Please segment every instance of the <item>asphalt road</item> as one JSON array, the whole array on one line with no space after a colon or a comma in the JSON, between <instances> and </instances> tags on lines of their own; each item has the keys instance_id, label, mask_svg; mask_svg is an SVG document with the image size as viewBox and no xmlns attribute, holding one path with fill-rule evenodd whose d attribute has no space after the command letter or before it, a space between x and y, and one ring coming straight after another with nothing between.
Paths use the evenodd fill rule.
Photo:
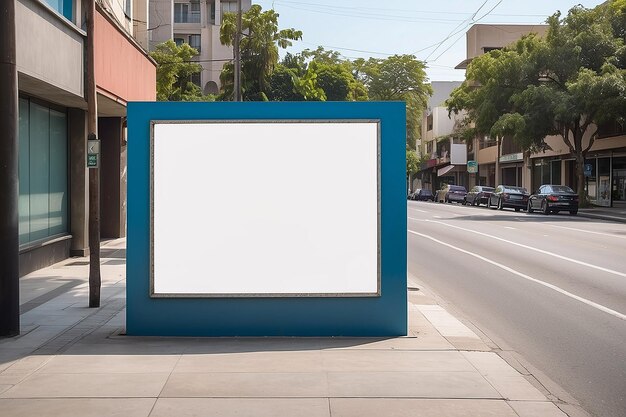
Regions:
<instances>
[{"instance_id":1,"label":"asphalt road","mask_svg":"<svg viewBox=\"0 0 626 417\"><path fill-rule=\"evenodd\" d=\"M566 214L552 215L517 213L510 209L501 211L458 205L408 201L408 272L455 308L495 342L515 351L576 399L587 412L596 417L626 417L626 224L613 223L570 216Z\"/></svg>"}]
</instances>

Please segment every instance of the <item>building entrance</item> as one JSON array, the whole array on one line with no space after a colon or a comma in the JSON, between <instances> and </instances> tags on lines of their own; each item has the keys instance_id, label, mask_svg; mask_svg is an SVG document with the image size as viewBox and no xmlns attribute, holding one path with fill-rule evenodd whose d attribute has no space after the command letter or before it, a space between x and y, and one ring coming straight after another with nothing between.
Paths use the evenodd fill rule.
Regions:
<instances>
[{"instance_id":1,"label":"building entrance","mask_svg":"<svg viewBox=\"0 0 626 417\"><path fill-rule=\"evenodd\" d=\"M619 205L626 205L626 157L621 157L619 158L613 158L613 167L612 194L612 198L613 202Z\"/></svg>"}]
</instances>

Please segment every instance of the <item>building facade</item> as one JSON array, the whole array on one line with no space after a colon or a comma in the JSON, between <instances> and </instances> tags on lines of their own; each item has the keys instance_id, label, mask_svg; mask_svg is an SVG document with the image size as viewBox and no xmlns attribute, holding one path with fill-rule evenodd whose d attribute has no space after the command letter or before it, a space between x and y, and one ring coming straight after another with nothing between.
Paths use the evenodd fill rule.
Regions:
<instances>
[{"instance_id":1,"label":"building facade","mask_svg":"<svg viewBox=\"0 0 626 417\"><path fill-rule=\"evenodd\" d=\"M218 94L221 83L219 78L223 65L233 59L233 48L220 43L220 27L225 12L236 12L237 1L209 0L149 0L149 20L151 29L148 36L148 47L151 52L157 45L171 39L178 44L186 43L199 51L199 55L194 58L202 67L201 73L192 81L202 88L203 94ZM251 5L251 0L242 0L242 10L247 11Z\"/></svg>"},{"instance_id":2,"label":"building facade","mask_svg":"<svg viewBox=\"0 0 626 417\"><path fill-rule=\"evenodd\" d=\"M424 161L413 182L413 189L424 188L434 191L440 188L443 183L467 186L467 146L458 137L454 137L454 133L464 115L449 115L445 103L453 90L462 84L457 81L435 81L430 84L434 94L429 98L427 108L423 115L421 135L421 142L418 148L419 154Z\"/></svg>"},{"instance_id":3,"label":"building facade","mask_svg":"<svg viewBox=\"0 0 626 417\"><path fill-rule=\"evenodd\" d=\"M20 276L73 255L88 255L88 169L86 165L87 142L86 61L86 3L79 0L16 0L16 40L19 99L19 209ZM146 17L132 15L135 2L97 1L95 21L95 74L97 89L99 137L102 151L101 170L101 237L119 237L125 235L126 223L125 185L126 159L125 115L127 102L133 100L156 100L156 65L132 36L136 29L134 19L146 21Z\"/></svg>"},{"instance_id":4,"label":"building facade","mask_svg":"<svg viewBox=\"0 0 626 417\"><path fill-rule=\"evenodd\" d=\"M469 175L469 186L480 185L496 186L500 184L523 186L531 192L535 191L543 184L555 184L566 185L576 190L578 180L575 159L569 148L560 136L551 136L544 138L549 150L531 154L524 152L511 137L493 138L486 136L474 138L472 145L468 144L468 160L475 160L478 165L478 173ZM586 165L585 187L590 203L602 206L617 206L626 207L626 127L615 123L611 123L598 128L598 134L587 156ZM458 65L456 69L465 69L473 58L494 49L498 49L514 42L526 34L533 33L544 35L547 31L547 25L496 25L478 24L471 27L467 34L467 58ZM596 126L591 125L583 142L584 147L588 146L591 133L596 130ZM477 150L472 154L471 149Z\"/></svg>"}]
</instances>

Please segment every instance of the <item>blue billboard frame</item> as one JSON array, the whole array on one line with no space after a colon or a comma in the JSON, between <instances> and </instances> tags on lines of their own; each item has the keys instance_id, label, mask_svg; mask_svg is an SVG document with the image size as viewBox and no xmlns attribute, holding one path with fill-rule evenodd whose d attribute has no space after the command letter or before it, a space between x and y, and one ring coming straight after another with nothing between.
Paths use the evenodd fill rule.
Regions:
<instances>
[{"instance_id":1,"label":"blue billboard frame","mask_svg":"<svg viewBox=\"0 0 626 417\"><path fill-rule=\"evenodd\" d=\"M128 105L128 124L127 297L126 330L128 335L175 336L400 336L407 334L406 218L406 176L405 147L406 127L405 104L401 102L257 102L231 103L133 102ZM380 297L286 297L150 298L151 254L151 216L150 185L151 179L150 130L152 121L201 120L306 120L343 121L352 120L379 120L380 126ZM358 196L355 196L355 209L358 209Z\"/></svg>"}]
</instances>

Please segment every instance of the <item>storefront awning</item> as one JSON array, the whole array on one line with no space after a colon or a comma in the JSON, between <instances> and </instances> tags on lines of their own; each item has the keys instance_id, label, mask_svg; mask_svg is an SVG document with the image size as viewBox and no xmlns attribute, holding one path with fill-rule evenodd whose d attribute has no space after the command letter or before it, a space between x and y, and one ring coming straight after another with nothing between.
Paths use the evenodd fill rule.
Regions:
<instances>
[{"instance_id":1,"label":"storefront awning","mask_svg":"<svg viewBox=\"0 0 626 417\"><path fill-rule=\"evenodd\" d=\"M446 166L437 170L437 176L442 176L444 175L455 168L455 166L453 165L449 165L447 166Z\"/></svg>"}]
</instances>

